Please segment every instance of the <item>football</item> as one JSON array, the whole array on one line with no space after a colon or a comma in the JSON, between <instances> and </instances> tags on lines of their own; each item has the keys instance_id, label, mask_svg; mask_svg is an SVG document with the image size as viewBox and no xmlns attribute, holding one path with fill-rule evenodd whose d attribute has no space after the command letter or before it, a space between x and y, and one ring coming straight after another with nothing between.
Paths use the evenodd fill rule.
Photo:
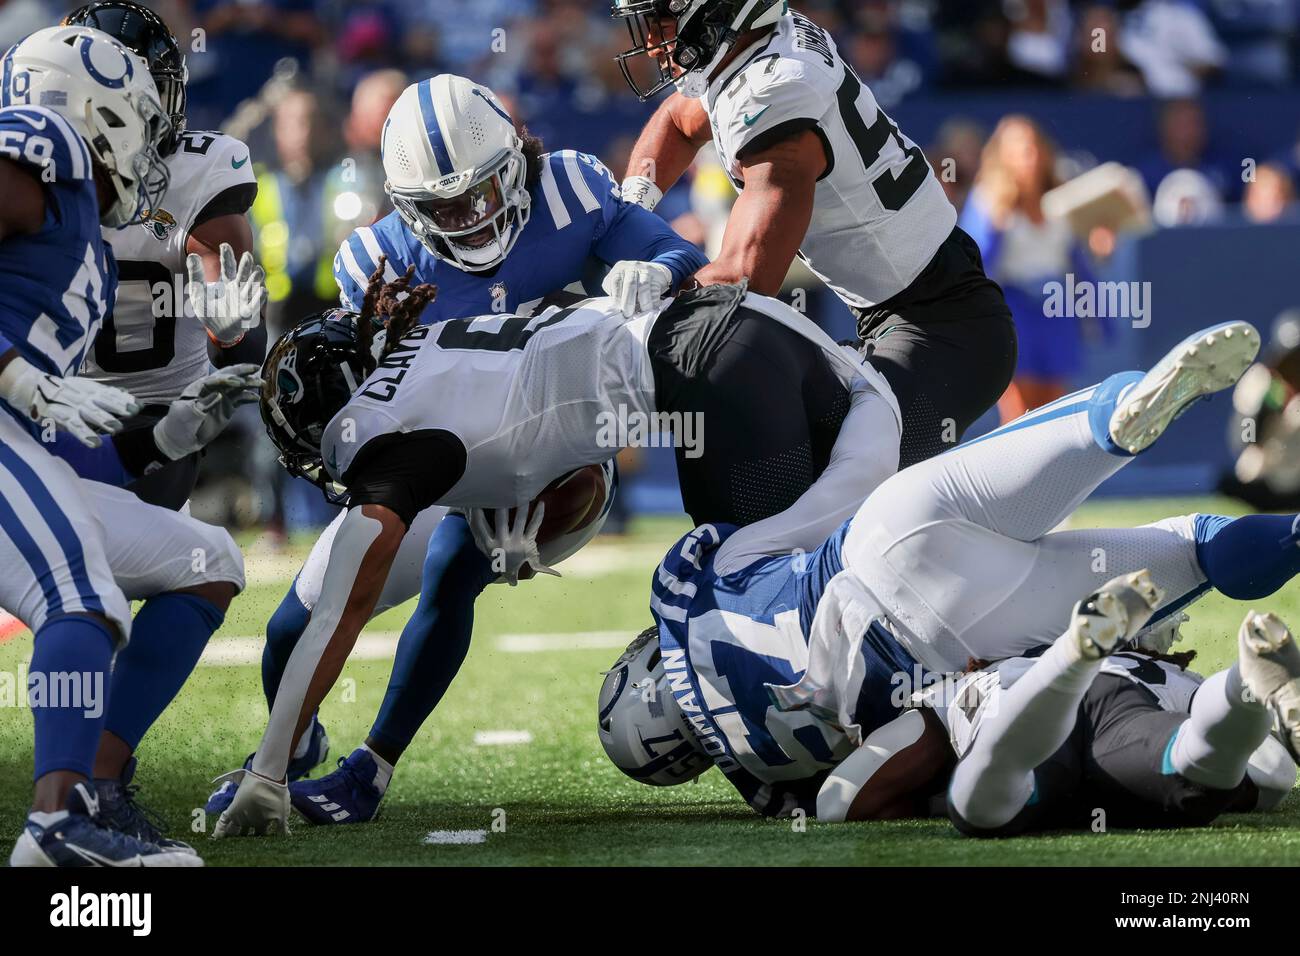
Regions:
<instances>
[{"instance_id":1,"label":"football","mask_svg":"<svg viewBox=\"0 0 1300 956\"><path fill-rule=\"evenodd\" d=\"M545 511L538 537L539 544L546 544L559 537L585 528L599 516L605 504L608 491L603 465L593 464L574 470L550 483L537 497L530 507L530 514L538 502L545 504ZM510 513L513 520L514 509Z\"/></svg>"}]
</instances>

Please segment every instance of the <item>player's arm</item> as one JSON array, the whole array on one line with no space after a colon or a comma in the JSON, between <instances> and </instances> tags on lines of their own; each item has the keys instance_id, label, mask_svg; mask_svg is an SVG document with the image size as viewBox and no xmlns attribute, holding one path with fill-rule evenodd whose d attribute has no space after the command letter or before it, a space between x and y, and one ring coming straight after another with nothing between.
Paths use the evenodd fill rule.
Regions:
<instances>
[{"instance_id":1,"label":"player's arm","mask_svg":"<svg viewBox=\"0 0 1300 956\"><path fill-rule=\"evenodd\" d=\"M896 819L923 815L924 803L941 777L949 772L955 760L945 732L937 716L927 708L906 711L896 719L872 732L858 749L834 769L820 789L817 799L818 821L835 822L878 819Z\"/></svg>"},{"instance_id":2,"label":"player's arm","mask_svg":"<svg viewBox=\"0 0 1300 956\"><path fill-rule=\"evenodd\" d=\"M246 254L253 256L254 242L251 226L243 213L230 212L207 219L192 229L186 241L186 255L197 255L202 265L203 276L208 283L218 282L222 277L221 246L229 245L236 263ZM209 356L214 365L219 368L240 363L261 363L266 351L265 297L255 316L251 317L255 324L241 327L239 337L229 344L220 343L213 331L209 328Z\"/></svg>"},{"instance_id":3,"label":"player's arm","mask_svg":"<svg viewBox=\"0 0 1300 956\"><path fill-rule=\"evenodd\" d=\"M821 138L808 128L778 141L741 155L738 161L743 172L744 187L729 216L720 252L715 261L701 269L694 278L702 285L733 284L748 277L750 290L774 297L779 291L811 220L816 182L829 165Z\"/></svg>"},{"instance_id":4,"label":"player's arm","mask_svg":"<svg viewBox=\"0 0 1300 956\"><path fill-rule=\"evenodd\" d=\"M45 206L44 190L29 168L7 159L0 158L0 194L6 197L5 202L0 204L0 242L15 236L33 234L39 230L44 220ZM14 360L18 358L18 353L4 336L0 334L0 374Z\"/></svg>"},{"instance_id":5,"label":"player's arm","mask_svg":"<svg viewBox=\"0 0 1300 956\"><path fill-rule=\"evenodd\" d=\"M687 171L701 147L710 142L712 135L708 116L700 101L687 98L674 91L664 102L647 123L632 150L624 179L625 198L652 211L659 198Z\"/></svg>"}]
</instances>

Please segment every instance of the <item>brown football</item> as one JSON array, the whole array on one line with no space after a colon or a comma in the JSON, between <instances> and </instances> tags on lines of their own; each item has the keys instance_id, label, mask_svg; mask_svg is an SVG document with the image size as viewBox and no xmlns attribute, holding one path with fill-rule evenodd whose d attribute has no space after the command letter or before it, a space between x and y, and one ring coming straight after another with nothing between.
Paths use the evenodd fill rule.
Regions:
<instances>
[{"instance_id":1,"label":"brown football","mask_svg":"<svg viewBox=\"0 0 1300 956\"><path fill-rule=\"evenodd\" d=\"M545 544L559 536L584 528L598 517L605 504L605 482L602 465L594 464L577 469L550 483L538 496L530 507L530 514L538 501L545 503L545 512L538 536L538 544ZM515 515L512 508L511 519Z\"/></svg>"}]
</instances>

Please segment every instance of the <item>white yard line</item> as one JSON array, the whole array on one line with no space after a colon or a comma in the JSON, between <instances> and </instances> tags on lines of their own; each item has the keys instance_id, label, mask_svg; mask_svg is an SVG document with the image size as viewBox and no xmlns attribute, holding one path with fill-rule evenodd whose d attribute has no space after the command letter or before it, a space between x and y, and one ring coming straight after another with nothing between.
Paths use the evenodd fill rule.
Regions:
<instances>
[{"instance_id":1,"label":"white yard line","mask_svg":"<svg viewBox=\"0 0 1300 956\"><path fill-rule=\"evenodd\" d=\"M524 730L490 730L488 731L477 731L474 735L473 741L475 746L501 746L524 745L532 742L533 738L531 732Z\"/></svg>"},{"instance_id":2,"label":"white yard line","mask_svg":"<svg viewBox=\"0 0 1300 956\"><path fill-rule=\"evenodd\" d=\"M429 832L422 842L427 845L461 845L482 844L486 842L487 830L440 830Z\"/></svg>"},{"instance_id":3,"label":"white yard line","mask_svg":"<svg viewBox=\"0 0 1300 956\"><path fill-rule=\"evenodd\" d=\"M620 649L631 639L628 631L594 631L590 632L550 633L514 633L501 635L495 644L498 650L508 653L528 653L600 649ZM208 666L244 666L260 663L265 640L261 636L236 636L210 641L200 660L200 664ZM356 660L392 660L400 634L396 630L363 633L349 658Z\"/></svg>"}]
</instances>

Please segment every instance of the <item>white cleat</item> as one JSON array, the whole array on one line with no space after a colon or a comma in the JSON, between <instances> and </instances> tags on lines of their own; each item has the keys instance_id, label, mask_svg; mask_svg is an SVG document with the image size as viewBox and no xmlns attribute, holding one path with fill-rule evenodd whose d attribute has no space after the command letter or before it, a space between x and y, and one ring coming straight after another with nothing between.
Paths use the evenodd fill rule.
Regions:
<instances>
[{"instance_id":1,"label":"white cleat","mask_svg":"<svg viewBox=\"0 0 1300 956\"><path fill-rule=\"evenodd\" d=\"M1112 579L1075 606L1068 631L1084 659L1095 660L1107 656L1131 639L1141 630L1163 599L1163 592L1155 583L1146 569Z\"/></svg>"},{"instance_id":2,"label":"white cleat","mask_svg":"<svg viewBox=\"0 0 1300 956\"><path fill-rule=\"evenodd\" d=\"M1177 345L1124 395L1109 421L1109 433L1115 444L1134 455L1148 447L1197 399L1232 386L1253 362L1260 348L1260 337L1254 327L1245 322L1236 321L1221 324L1198 332Z\"/></svg>"},{"instance_id":3,"label":"white cleat","mask_svg":"<svg viewBox=\"0 0 1300 956\"><path fill-rule=\"evenodd\" d=\"M1246 616L1239 631L1239 669L1243 683L1254 699L1264 704L1274 716L1276 732L1296 760L1300 762L1300 650L1287 627L1275 614L1250 611Z\"/></svg>"}]
</instances>

